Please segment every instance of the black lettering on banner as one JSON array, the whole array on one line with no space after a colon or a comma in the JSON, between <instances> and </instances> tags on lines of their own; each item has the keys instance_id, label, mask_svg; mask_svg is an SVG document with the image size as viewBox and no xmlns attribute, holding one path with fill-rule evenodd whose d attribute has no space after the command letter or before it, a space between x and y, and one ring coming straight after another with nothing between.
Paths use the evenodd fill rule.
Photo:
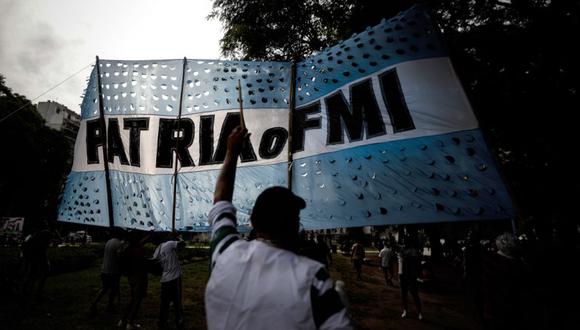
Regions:
<instances>
[{"instance_id":1,"label":"black lettering on banner","mask_svg":"<svg viewBox=\"0 0 580 330\"><path fill-rule=\"evenodd\" d=\"M357 84L351 87L351 103L354 111L360 111L362 114L366 131L366 137L369 138L385 135L386 131L385 125L372 87L372 80L368 79Z\"/></svg>"},{"instance_id":2,"label":"black lettering on banner","mask_svg":"<svg viewBox=\"0 0 580 330\"><path fill-rule=\"evenodd\" d=\"M309 115L316 114L320 114L320 101L312 104L305 107L299 108L294 110L292 116L293 120L292 127L292 152L304 151L305 135L305 131L316 128L321 128L321 117L308 118Z\"/></svg>"},{"instance_id":3,"label":"black lettering on banner","mask_svg":"<svg viewBox=\"0 0 580 330\"><path fill-rule=\"evenodd\" d=\"M372 87L372 79L367 79L350 87L350 95L351 101L350 106L346 101L343 93L339 91L325 99L328 117L328 131L327 144L339 144L344 143L343 130L343 123L350 142L363 140L363 129L365 130L367 138L385 135L386 131L383 119L380 112Z\"/></svg>"},{"instance_id":4,"label":"black lettering on banner","mask_svg":"<svg viewBox=\"0 0 580 330\"><path fill-rule=\"evenodd\" d=\"M183 167L195 166L188 149L193 142L194 136L194 124L192 120L188 118L182 118L178 132L178 119L168 119L160 118L159 127L157 148L156 167L161 168L173 168L173 152L175 151L180 162ZM179 140L178 148L176 151L177 141Z\"/></svg>"},{"instance_id":5,"label":"black lettering on banner","mask_svg":"<svg viewBox=\"0 0 580 330\"><path fill-rule=\"evenodd\" d=\"M114 158L115 156L119 157L119 160L122 165L129 165L122 140L120 134L120 130L117 118L109 118L108 131L108 137L107 135L108 143L108 147L107 151L108 155L108 163L114 163Z\"/></svg>"},{"instance_id":6,"label":"black lettering on banner","mask_svg":"<svg viewBox=\"0 0 580 330\"><path fill-rule=\"evenodd\" d=\"M129 143L130 158L130 162L132 166L140 167L140 134L142 130L148 130L149 126L149 118L144 117L142 118L124 118L123 121L124 125L124 129L129 129L130 136Z\"/></svg>"},{"instance_id":7,"label":"black lettering on banner","mask_svg":"<svg viewBox=\"0 0 580 330\"><path fill-rule=\"evenodd\" d=\"M259 154L261 158L266 159L272 159L276 157L281 153L288 138L288 132L285 128L281 127L273 127L275 128L270 128L264 132L261 139L259 149Z\"/></svg>"},{"instance_id":8,"label":"black lettering on banner","mask_svg":"<svg viewBox=\"0 0 580 330\"><path fill-rule=\"evenodd\" d=\"M102 131L99 123L100 119L95 119L93 120L88 120L86 123L86 141L87 163L90 164L99 164L98 147L103 145L103 140Z\"/></svg>"},{"instance_id":9,"label":"black lettering on banner","mask_svg":"<svg viewBox=\"0 0 580 330\"><path fill-rule=\"evenodd\" d=\"M411 116L404 97L396 69L392 69L383 73L379 77L383 98L386 104L388 113L392 124L394 133L415 129L415 125Z\"/></svg>"},{"instance_id":10,"label":"black lettering on banner","mask_svg":"<svg viewBox=\"0 0 580 330\"><path fill-rule=\"evenodd\" d=\"M200 155L199 164L200 166L205 165L216 164L215 160L213 158L214 128L213 128L215 115L206 115L200 117Z\"/></svg>"},{"instance_id":11,"label":"black lettering on banner","mask_svg":"<svg viewBox=\"0 0 580 330\"><path fill-rule=\"evenodd\" d=\"M230 134L241 122L239 113L228 113L225 118L223 123L215 154L213 156L211 159L211 164L216 164L223 163L226 154L227 148L227 141ZM249 137L246 137L243 142L242 149L240 154L241 162L247 162L256 161L257 159L250 140ZM209 146L204 147L208 148Z\"/></svg>"}]
</instances>

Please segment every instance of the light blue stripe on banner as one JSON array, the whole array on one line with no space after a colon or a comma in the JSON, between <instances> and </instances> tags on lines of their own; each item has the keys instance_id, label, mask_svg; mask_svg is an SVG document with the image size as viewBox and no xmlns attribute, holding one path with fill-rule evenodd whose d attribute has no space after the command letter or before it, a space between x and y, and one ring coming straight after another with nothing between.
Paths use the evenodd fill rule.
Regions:
<instances>
[{"instance_id":1,"label":"light blue stripe on banner","mask_svg":"<svg viewBox=\"0 0 580 330\"><path fill-rule=\"evenodd\" d=\"M94 118L99 116L98 98L98 94L97 85L98 87L97 78L97 72L96 67L93 67L89 79L87 87L84 92L83 99L81 106L81 119L84 120L90 118Z\"/></svg>"},{"instance_id":2,"label":"light blue stripe on banner","mask_svg":"<svg viewBox=\"0 0 580 330\"><path fill-rule=\"evenodd\" d=\"M301 212L302 225L307 229L316 229L378 225L498 219L507 219L514 216L513 206L479 129L364 146L296 160L294 164L293 191L307 201L307 208Z\"/></svg>"},{"instance_id":3,"label":"light blue stripe on banner","mask_svg":"<svg viewBox=\"0 0 580 330\"><path fill-rule=\"evenodd\" d=\"M65 189L59 206L58 217L59 221L109 227L107 197L104 171L97 171L95 172L71 172L68 177Z\"/></svg>"},{"instance_id":4,"label":"light blue stripe on banner","mask_svg":"<svg viewBox=\"0 0 580 330\"><path fill-rule=\"evenodd\" d=\"M302 225L307 229L317 229L374 225L501 219L506 219L514 216L513 206L479 129L365 146L294 160L293 191L307 201L307 208L301 212ZM171 230L173 175L146 175L111 171L111 180L115 225L128 228L163 231ZM59 210L59 221L104 226L108 226L106 195L104 172L71 172ZM176 229L182 231L208 231L207 215L213 203L213 193L219 170L178 174ZM265 188L276 185L286 186L286 163L276 165L241 167L237 170L234 204L238 209L238 224L247 226L255 199Z\"/></svg>"},{"instance_id":5,"label":"light blue stripe on banner","mask_svg":"<svg viewBox=\"0 0 580 330\"><path fill-rule=\"evenodd\" d=\"M178 175L178 200L182 202L177 205L176 229L180 230L201 232L209 230L208 214L213 204L213 195L219 170L185 173ZM233 203L237 210L238 225L247 227L249 223L249 218L256 198L263 190L271 186L287 186L287 163L261 166L238 167L236 177Z\"/></svg>"},{"instance_id":6,"label":"light blue stripe on banner","mask_svg":"<svg viewBox=\"0 0 580 330\"><path fill-rule=\"evenodd\" d=\"M447 52L444 47L436 27L422 6L415 6L394 17L364 31L299 63L297 67L297 95L296 106L301 106L317 99L339 88L359 79L386 68L404 62L428 58L447 56Z\"/></svg>"},{"instance_id":7,"label":"light blue stripe on banner","mask_svg":"<svg viewBox=\"0 0 580 330\"><path fill-rule=\"evenodd\" d=\"M170 231L171 229L173 195L172 180L174 175L146 175L115 171L111 171L110 174L115 226L145 230Z\"/></svg>"},{"instance_id":8,"label":"light blue stripe on banner","mask_svg":"<svg viewBox=\"0 0 580 330\"><path fill-rule=\"evenodd\" d=\"M183 73L183 60L156 60L136 61L114 60L100 60L99 64L103 102L104 115L149 115L178 116L181 91L181 84ZM92 72L81 109L82 119L94 118L99 116L98 94L96 68Z\"/></svg>"},{"instance_id":9,"label":"light blue stripe on banner","mask_svg":"<svg viewBox=\"0 0 580 330\"><path fill-rule=\"evenodd\" d=\"M423 6L415 6L364 31L297 64L296 87L296 107L306 104L356 80L400 63L414 60L448 56L437 30ZM206 60L188 60L185 75L185 87L182 111L184 115L211 111L239 109L237 88L238 78L242 85L244 108L287 108L289 103L290 77L290 62L261 62ZM182 88L183 59L138 61L122 60L100 60L100 66L105 115L152 115L177 117ZM96 68L91 74L81 109L82 119L98 117L98 100Z\"/></svg>"},{"instance_id":10,"label":"light blue stripe on banner","mask_svg":"<svg viewBox=\"0 0 580 330\"><path fill-rule=\"evenodd\" d=\"M290 71L291 65L287 62L259 62L237 61L199 60L188 60L185 78L185 87L184 102L182 111L184 115L221 110L239 110L238 100L239 96L237 88L239 79L241 84L243 105L244 109L259 109L263 108L274 109L287 109L289 102Z\"/></svg>"},{"instance_id":11,"label":"light blue stripe on banner","mask_svg":"<svg viewBox=\"0 0 580 330\"><path fill-rule=\"evenodd\" d=\"M257 109L262 108L287 108L289 103L290 64L285 62L256 62L205 60L188 60L185 73L182 116L211 111L239 109L237 85L239 79L242 87L242 97L245 108ZM108 115L131 115L142 116L147 115L177 117L179 113L179 102L182 90L183 60L153 60L145 61L101 60L100 65L104 113ZM97 81L96 69L93 69L81 108L82 119L99 117Z\"/></svg>"},{"instance_id":12,"label":"light blue stripe on banner","mask_svg":"<svg viewBox=\"0 0 580 330\"><path fill-rule=\"evenodd\" d=\"M145 230L168 231L172 229L173 175L148 175L111 171L110 175L115 226ZM69 176L66 188L59 212L59 221L109 227L104 170L100 172L72 172ZM219 170L184 173L178 174L178 181L176 213L176 230L203 232L209 230L208 213L213 204L213 195ZM233 204L237 207L238 224L243 227L247 227L252 207L256 198L265 188L275 185L287 186L287 164L246 167L238 167Z\"/></svg>"}]
</instances>

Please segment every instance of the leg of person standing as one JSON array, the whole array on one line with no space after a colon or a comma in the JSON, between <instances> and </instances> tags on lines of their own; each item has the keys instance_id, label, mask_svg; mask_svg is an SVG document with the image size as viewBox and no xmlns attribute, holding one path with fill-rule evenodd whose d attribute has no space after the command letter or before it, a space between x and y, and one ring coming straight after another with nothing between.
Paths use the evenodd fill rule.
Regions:
<instances>
[{"instance_id":1,"label":"leg of person standing","mask_svg":"<svg viewBox=\"0 0 580 330\"><path fill-rule=\"evenodd\" d=\"M184 327L183 313L182 304L182 288L181 277L179 277L173 281L175 281L175 286L173 298L173 302L175 314L175 318L176 328L179 329L183 329Z\"/></svg>"},{"instance_id":2,"label":"leg of person standing","mask_svg":"<svg viewBox=\"0 0 580 330\"><path fill-rule=\"evenodd\" d=\"M385 280L386 285L388 288L390 279L389 276L389 272L387 267L381 267L381 269L382 269Z\"/></svg>"},{"instance_id":3,"label":"leg of person standing","mask_svg":"<svg viewBox=\"0 0 580 330\"><path fill-rule=\"evenodd\" d=\"M111 281L109 289L109 294L108 307L107 309L109 313L111 313L115 311L115 298L119 298L120 294L120 274L110 274L111 278L110 281Z\"/></svg>"},{"instance_id":4,"label":"leg of person standing","mask_svg":"<svg viewBox=\"0 0 580 330\"><path fill-rule=\"evenodd\" d=\"M170 303L173 299L173 294L172 290L171 285L173 281L166 282L162 282L161 285L160 313L159 316L158 325L159 329L163 329L167 328L167 323L169 312L169 307Z\"/></svg>"},{"instance_id":5,"label":"leg of person standing","mask_svg":"<svg viewBox=\"0 0 580 330\"><path fill-rule=\"evenodd\" d=\"M121 328L125 328L127 325L127 321L131 314L132 314L133 306L135 304L136 290L136 283L133 278L129 278L128 281L130 289L130 297L126 308L120 321L118 322L117 326Z\"/></svg>"},{"instance_id":6,"label":"leg of person standing","mask_svg":"<svg viewBox=\"0 0 580 330\"><path fill-rule=\"evenodd\" d=\"M142 300L145 298L147 290L147 277L140 276L142 278L135 278L132 284L130 279L131 291L131 298L126 311L123 318L119 323L119 326L125 326L126 324L126 329L135 329L140 327L140 325L135 323L136 317L140 307Z\"/></svg>"},{"instance_id":7,"label":"leg of person standing","mask_svg":"<svg viewBox=\"0 0 580 330\"><path fill-rule=\"evenodd\" d=\"M416 279L409 279L408 289L415 303L418 315L419 320L423 320L422 311L422 307L420 299L418 292L418 287Z\"/></svg>"},{"instance_id":8,"label":"leg of person standing","mask_svg":"<svg viewBox=\"0 0 580 330\"><path fill-rule=\"evenodd\" d=\"M144 278L140 278L136 286L135 294L135 298L132 305L127 318L127 329L135 329L140 327L140 325L135 323L136 318L141 304L143 300L146 296L147 290L147 284L148 286L147 280L146 273Z\"/></svg>"},{"instance_id":9,"label":"leg of person standing","mask_svg":"<svg viewBox=\"0 0 580 330\"><path fill-rule=\"evenodd\" d=\"M355 259L354 261L354 265L357 275L357 280L362 280L362 260L358 259Z\"/></svg>"},{"instance_id":10,"label":"leg of person standing","mask_svg":"<svg viewBox=\"0 0 580 330\"><path fill-rule=\"evenodd\" d=\"M402 313L401 318L406 318L407 316L408 302L407 292L408 294L408 282L404 275L400 274L399 278L401 291L402 307L403 312Z\"/></svg>"},{"instance_id":11,"label":"leg of person standing","mask_svg":"<svg viewBox=\"0 0 580 330\"><path fill-rule=\"evenodd\" d=\"M169 316L169 307L172 302L175 316L176 329L183 329L183 316L181 298L181 276L179 278L169 281L161 283L161 297L160 314L158 323L159 329L163 329L167 328L167 323Z\"/></svg>"},{"instance_id":12,"label":"leg of person standing","mask_svg":"<svg viewBox=\"0 0 580 330\"><path fill-rule=\"evenodd\" d=\"M89 309L89 316L95 316L97 311L97 306L103 296L110 290L108 274L101 273L100 275L101 279L102 286L98 293L96 297L93 301Z\"/></svg>"},{"instance_id":13,"label":"leg of person standing","mask_svg":"<svg viewBox=\"0 0 580 330\"><path fill-rule=\"evenodd\" d=\"M394 283L393 282L393 273L394 275L393 268L393 264L394 263L390 262L389 263L386 270L387 274L387 285L389 285L393 287L395 287Z\"/></svg>"}]
</instances>

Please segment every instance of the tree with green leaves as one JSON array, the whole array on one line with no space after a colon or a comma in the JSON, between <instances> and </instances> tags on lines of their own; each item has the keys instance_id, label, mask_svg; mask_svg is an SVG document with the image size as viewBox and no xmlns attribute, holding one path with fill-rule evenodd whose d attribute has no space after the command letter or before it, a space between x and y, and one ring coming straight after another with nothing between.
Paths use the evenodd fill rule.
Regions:
<instances>
[{"instance_id":1,"label":"tree with green leaves","mask_svg":"<svg viewBox=\"0 0 580 330\"><path fill-rule=\"evenodd\" d=\"M14 92L6 85L4 76L0 75L0 118L4 120L0 124L0 151L2 156L0 164L0 216L26 216L26 225L43 220L55 221L57 212L58 200L66 175L70 169L71 148L64 135L60 132L46 127L43 119L36 110L34 105L25 97Z\"/></svg>"},{"instance_id":2,"label":"tree with green leaves","mask_svg":"<svg viewBox=\"0 0 580 330\"><path fill-rule=\"evenodd\" d=\"M215 0L209 18L219 20L223 25L225 32L220 42L223 55L230 58L249 60L274 61L296 61L324 48L336 44L339 40L348 38L354 32L358 32L374 22L378 22L382 16L382 5L380 1L346 0L342 1L306 0L245 0L241 1L233 0Z\"/></svg>"},{"instance_id":3,"label":"tree with green leaves","mask_svg":"<svg viewBox=\"0 0 580 330\"><path fill-rule=\"evenodd\" d=\"M379 22L417 3L425 4L442 31L450 56L483 129L487 134L523 218L543 219L537 225L547 224L555 212L569 216L573 215L570 191L580 191L580 185L572 155L577 148L571 135L574 131L572 113L580 104L578 78L580 53L573 40L580 29L580 3L576 1L552 0L443 0L420 1L405 0L391 1L339 0L267 0L215 0L210 17L223 23L224 35L221 41L222 53L230 59L299 61Z\"/></svg>"}]
</instances>

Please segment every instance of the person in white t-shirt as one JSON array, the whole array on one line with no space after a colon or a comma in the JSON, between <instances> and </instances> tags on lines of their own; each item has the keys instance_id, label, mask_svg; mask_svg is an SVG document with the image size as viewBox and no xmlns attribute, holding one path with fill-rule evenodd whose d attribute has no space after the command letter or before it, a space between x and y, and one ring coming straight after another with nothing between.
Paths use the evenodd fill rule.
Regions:
<instances>
[{"instance_id":1,"label":"person in white t-shirt","mask_svg":"<svg viewBox=\"0 0 580 330\"><path fill-rule=\"evenodd\" d=\"M159 328L163 329L167 327L167 322L169 314L169 306L172 302L174 307L176 325L179 330L183 328L183 321L181 279L182 274L178 256L176 251L185 247L185 242L180 239L176 240L172 237L171 239L159 245L154 252L153 259L159 261L162 267L161 284L160 314L158 324ZM175 237L175 233L170 234Z\"/></svg>"},{"instance_id":2,"label":"person in white t-shirt","mask_svg":"<svg viewBox=\"0 0 580 330\"><path fill-rule=\"evenodd\" d=\"M394 286L392 279L393 275L392 271L395 255L393 248L390 247L387 242L383 243L383 249L379 253L379 257L381 261L381 270L383 271L387 287L388 286Z\"/></svg>"},{"instance_id":3,"label":"person in white t-shirt","mask_svg":"<svg viewBox=\"0 0 580 330\"><path fill-rule=\"evenodd\" d=\"M251 215L251 222L257 238L251 241L242 240L236 228L236 209L232 204L236 167L243 140L248 138L247 130L237 127L229 136L227 153L217 182L214 197L214 206L208 215L212 229L211 254L211 273L205 294L205 304L208 329L249 329L253 330L268 329L352 329L342 302L323 264L296 254L293 250L297 248L300 210L306 206L304 200L283 187L270 187L258 196Z\"/></svg>"}]
</instances>

